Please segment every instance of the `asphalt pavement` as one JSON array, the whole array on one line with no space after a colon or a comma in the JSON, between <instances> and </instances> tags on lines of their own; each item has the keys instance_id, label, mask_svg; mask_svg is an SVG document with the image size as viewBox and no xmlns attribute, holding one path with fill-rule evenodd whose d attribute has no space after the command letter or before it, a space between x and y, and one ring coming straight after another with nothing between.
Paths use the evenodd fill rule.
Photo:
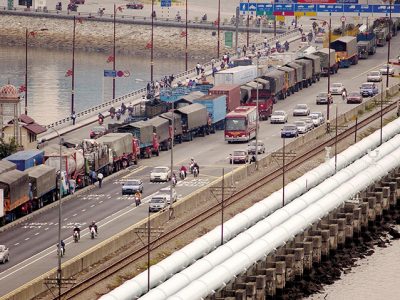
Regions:
<instances>
[{"instance_id":1,"label":"asphalt pavement","mask_svg":"<svg viewBox=\"0 0 400 300\"><path fill-rule=\"evenodd\" d=\"M70 259L129 226L138 222L147 216L148 203L135 208L133 197L121 196L121 183L128 178L141 178L144 182L144 189L145 203L156 192L167 184L161 183L149 183L149 173L153 166L170 166L170 152L161 152L160 156L140 161L138 166L131 170L128 174L118 175L114 178L105 182L103 188L96 188L77 196L63 204L62 225L62 238L67 241L66 254L62 261ZM0 266L0 296L11 291L32 279L55 267L57 263L56 247L58 224L58 209L55 207L5 231L0 234L0 244L5 244L10 247L10 262ZM234 149L247 149L247 144L228 144L224 142L223 131L204 137L200 137L191 142L178 145L174 148L174 169L178 170L181 165L187 165L192 156L199 162L201 173L198 179L189 176L185 181L179 182L176 189L180 198L211 182L221 175L223 167L226 173L237 166L230 165L227 158ZM360 60L359 64L348 69L340 69L338 74L331 76L331 83L338 82L344 83L348 92L356 91L362 83L366 81L366 76L369 71L378 69L386 60L387 46L378 49L376 54L367 60ZM322 78L319 82L279 102L274 106L275 110L284 110L289 113L289 123L298 118L291 117L292 111L296 103L306 103L311 107L311 111L322 111L326 116L326 106L316 106L315 101L316 93L327 90L327 78ZM280 130L283 124L271 124L267 121L262 121L258 137L265 142L267 149L267 154L280 148L282 143L280 136ZM88 239L87 225L94 220L99 224L99 236L94 240ZM334 104L338 106L339 115L355 107L342 101L340 96L334 96ZM83 230L81 241L77 244L73 243L71 237L74 224L80 224ZM88 134L90 126L79 131L66 135L76 138L80 138ZM393 57L397 56L397 50L400 45L400 35L392 40L392 49ZM399 78L390 78L391 83L397 82ZM331 106L331 119L334 111L334 106Z\"/></svg>"}]
</instances>

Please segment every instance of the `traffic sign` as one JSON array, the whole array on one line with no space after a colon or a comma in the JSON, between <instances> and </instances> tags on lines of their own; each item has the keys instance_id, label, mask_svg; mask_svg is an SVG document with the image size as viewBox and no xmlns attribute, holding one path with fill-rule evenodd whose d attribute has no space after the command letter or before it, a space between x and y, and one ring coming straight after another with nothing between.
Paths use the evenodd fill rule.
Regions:
<instances>
[{"instance_id":1,"label":"traffic sign","mask_svg":"<svg viewBox=\"0 0 400 300\"><path fill-rule=\"evenodd\" d=\"M161 7L171 7L172 5L172 0L162 0L160 1Z\"/></svg>"},{"instance_id":2,"label":"traffic sign","mask_svg":"<svg viewBox=\"0 0 400 300\"><path fill-rule=\"evenodd\" d=\"M116 77L116 75L117 75L115 70L104 70L104 77Z\"/></svg>"}]
</instances>

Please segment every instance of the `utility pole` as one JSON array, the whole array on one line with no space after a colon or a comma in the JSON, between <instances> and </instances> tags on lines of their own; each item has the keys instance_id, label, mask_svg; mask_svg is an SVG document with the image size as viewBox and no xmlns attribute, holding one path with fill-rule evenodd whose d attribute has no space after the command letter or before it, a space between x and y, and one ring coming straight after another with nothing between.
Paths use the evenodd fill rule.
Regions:
<instances>
[{"instance_id":1,"label":"utility pole","mask_svg":"<svg viewBox=\"0 0 400 300\"><path fill-rule=\"evenodd\" d=\"M330 72L331 74L330 66L328 66L328 70L327 89L328 100L327 103L327 133L331 132L330 131L330 102L332 98L330 97L332 97L330 93ZM328 42L328 60L330 65L331 49L331 15L329 18L329 28L328 33L329 31Z\"/></svg>"},{"instance_id":2,"label":"utility pole","mask_svg":"<svg viewBox=\"0 0 400 300\"><path fill-rule=\"evenodd\" d=\"M28 28L26 28L25 33L25 108L24 112L26 116L28 114L27 110L28 90L28 52Z\"/></svg>"},{"instance_id":3,"label":"utility pole","mask_svg":"<svg viewBox=\"0 0 400 300\"><path fill-rule=\"evenodd\" d=\"M116 5L114 2L114 6L113 25L113 71L116 72L116 13L117 13L116 9ZM114 75L113 78L113 97L111 98L115 99L115 86L116 82L115 79L116 79Z\"/></svg>"},{"instance_id":4,"label":"utility pole","mask_svg":"<svg viewBox=\"0 0 400 300\"><path fill-rule=\"evenodd\" d=\"M185 70L187 73L188 67L188 0L186 0L185 6L186 10L186 18L185 35Z\"/></svg>"},{"instance_id":5,"label":"utility pole","mask_svg":"<svg viewBox=\"0 0 400 300\"><path fill-rule=\"evenodd\" d=\"M258 141L259 123L259 112L260 114L259 107L259 84L256 80L257 85L256 94L256 112L257 110L256 119L256 138L255 157L255 162L256 170L258 170ZM259 53L257 53L256 72L258 72L259 64L259 57L260 57Z\"/></svg>"},{"instance_id":6,"label":"utility pole","mask_svg":"<svg viewBox=\"0 0 400 300\"><path fill-rule=\"evenodd\" d=\"M236 13L235 30L235 53L237 53L237 50L239 46L238 43L238 32L239 20L240 12L239 7L236 7Z\"/></svg>"},{"instance_id":7,"label":"utility pole","mask_svg":"<svg viewBox=\"0 0 400 300\"><path fill-rule=\"evenodd\" d=\"M173 158L174 143L175 123L175 116L174 109L172 109L171 114L172 120L172 124L170 133L171 141L171 154L170 158L171 162L171 176L173 176L173 165L174 167ZM173 216L173 192L174 186L173 181L171 178L170 191L170 197L169 214L169 218L170 220Z\"/></svg>"},{"instance_id":8,"label":"utility pole","mask_svg":"<svg viewBox=\"0 0 400 300\"><path fill-rule=\"evenodd\" d=\"M338 106L336 103L335 112L336 112L335 115L335 175L337 172L337 145L338 139L337 141L338 135Z\"/></svg>"},{"instance_id":9,"label":"utility pole","mask_svg":"<svg viewBox=\"0 0 400 300\"><path fill-rule=\"evenodd\" d=\"M220 57L220 0L218 0L218 10L217 27L217 40L218 38L217 45L217 61Z\"/></svg>"},{"instance_id":10,"label":"utility pole","mask_svg":"<svg viewBox=\"0 0 400 300\"><path fill-rule=\"evenodd\" d=\"M154 63L153 59L154 39L154 4L154 0L152 0L151 7L151 43L151 67L150 65L151 72L150 77L150 81L153 82L153 71Z\"/></svg>"},{"instance_id":11,"label":"utility pole","mask_svg":"<svg viewBox=\"0 0 400 300\"><path fill-rule=\"evenodd\" d=\"M75 44L76 26L76 17L74 14L73 23L73 36L72 55L72 69L71 96L71 114L74 113L75 110L74 105L74 90L75 72Z\"/></svg>"},{"instance_id":12,"label":"utility pole","mask_svg":"<svg viewBox=\"0 0 400 300\"><path fill-rule=\"evenodd\" d=\"M248 49L249 45L249 10L247 13L247 41L246 45L248 46L246 46ZM249 7L249 0L248 1L248 6L246 7Z\"/></svg>"}]
</instances>

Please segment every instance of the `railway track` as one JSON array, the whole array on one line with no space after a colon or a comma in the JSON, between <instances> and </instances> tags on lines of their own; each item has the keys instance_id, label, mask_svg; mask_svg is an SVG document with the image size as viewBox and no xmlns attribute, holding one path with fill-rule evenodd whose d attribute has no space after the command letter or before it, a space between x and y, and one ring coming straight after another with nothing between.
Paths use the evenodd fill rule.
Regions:
<instances>
[{"instance_id":1,"label":"railway track","mask_svg":"<svg viewBox=\"0 0 400 300\"><path fill-rule=\"evenodd\" d=\"M68 290L62 292L62 299L71 299L93 286L97 283L115 274L128 265L147 255L147 245L145 245L98 271L89 277L73 286ZM364 119L357 124L351 126L337 135L318 145L304 154L293 159L285 165L285 172L289 171L299 166L316 155L324 151L326 147L332 146L336 142L340 142L353 134L358 130L367 126L371 123L379 119L381 115L381 110ZM217 203L209 207L191 219L182 223L173 228L169 231L164 233L157 239L149 244L153 252L156 249L184 233L193 227L203 222L209 218L221 212L221 204ZM238 201L272 181L283 175L283 168L281 167L266 175L252 184L238 191L224 200L224 208L228 207L234 204ZM397 103L394 102L383 108L382 113L384 115L397 107ZM57 297L52 299L59 299Z\"/></svg>"}]
</instances>

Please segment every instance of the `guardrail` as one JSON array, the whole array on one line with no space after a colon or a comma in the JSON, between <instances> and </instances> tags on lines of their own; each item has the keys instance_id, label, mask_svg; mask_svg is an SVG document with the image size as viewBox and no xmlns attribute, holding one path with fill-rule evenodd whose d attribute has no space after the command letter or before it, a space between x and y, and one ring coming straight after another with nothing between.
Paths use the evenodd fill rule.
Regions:
<instances>
[{"instance_id":1,"label":"guardrail","mask_svg":"<svg viewBox=\"0 0 400 300\"><path fill-rule=\"evenodd\" d=\"M127 104L132 101L141 99L142 97L146 95L146 88L141 88L141 89L134 91L130 93L98 105L77 113L76 116L76 121L83 120L81 119L86 118L102 112L108 111L108 109L115 105L119 105L123 102ZM296 29L279 35L268 39L268 44L273 42L284 38L289 39L295 37L297 34L299 37L299 31ZM57 128L65 126L70 125L72 121L70 116L64 118L49 124L45 126L46 129L51 128ZM195 68L190 69L190 70L180 73L175 76L175 80L186 80L186 78L195 78L197 74ZM211 74L212 61L203 64L206 72L206 76ZM238 58L238 55L231 51L231 56L233 59ZM258 43L260 44L256 44L257 49L263 47L263 43ZM218 65L223 61L221 60L216 60L215 64ZM139 105L141 103L135 103L135 105ZM136 99L132 99L133 97L137 97Z\"/></svg>"}]
</instances>

